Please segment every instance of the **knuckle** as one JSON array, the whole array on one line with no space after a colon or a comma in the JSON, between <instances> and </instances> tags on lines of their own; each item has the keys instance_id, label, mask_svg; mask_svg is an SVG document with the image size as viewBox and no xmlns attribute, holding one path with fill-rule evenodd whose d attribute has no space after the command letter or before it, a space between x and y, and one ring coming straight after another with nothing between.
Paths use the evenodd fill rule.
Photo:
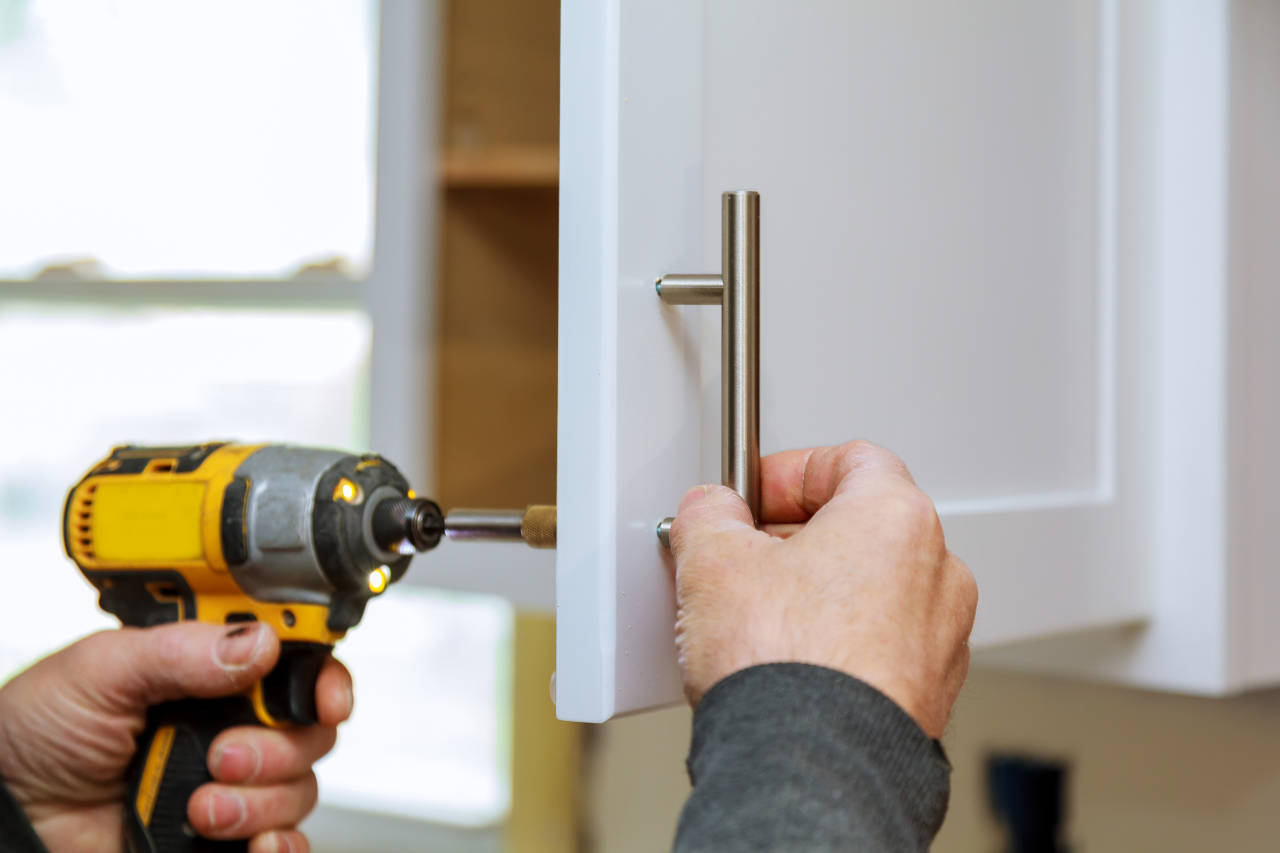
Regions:
<instances>
[{"instance_id":1,"label":"knuckle","mask_svg":"<svg viewBox=\"0 0 1280 853\"><path fill-rule=\"evenodd\" d=\"M114 630L107 629L98 631L83 638L65 649L63 654L68 665L75 671L91 669L105 656L113 655L115 645L120 638L137 629L123 628Z\"/></svg>"},{"instance_id":2,"label":"knuckle","mask_svg":"<svg viewBox=\"0 0 1280 853\"><path fill-rule=\"evenodd\" d=\"M846 470L870 467L896 467L905 468L901 459L893 452L883 447L865 439L857 439L839 446L837 453Z\"/></svg>"},{"instance_id":3,"label":"knuckle","mask_svg":"<svg viewBox=\"0 0 1280 853\"><path fill-rule=\"evenodd\" d=\"M670 533L673 553L678 557L691 546L695 546L706 538L713 536L722 530L726 521L734 517L725 513L724 508L742 500L732 490L722 486L706 487L705 496L698 500L684 503L673 521Z\"/></svg>"},{"instance_id":4,"label":"knuckle","mask_svg":"<svg viewBox=\"0 0 1280 853\"><path fill-rule=\"evenodd\" d=\"M865 457L873 454L882 449L878 446L866 439L855 439L839 446L839 451L843 456L852 458Z\"/></svg>"},{"instance_id":5,"label":"knuckle","mask_svg":"<svg viewBox=\"0 0 1280 853\"><path fill-rule=\"evenodd\" d=\"M318 780L314 770L308 769L304 775L301 782L302 786L301 791L304 801L310 803L314 804L318 796Z\"/></svg>"},{"instance_id":6,"label":"knuckle","mask_svg":"<svg viewBox=\"0 0 1280 853\"><path fill-rule=\"evenodd\" d=\"M952 557L952 571L955 576L959 589L959 596L967 611L971 614L976 612L979 596L979 588L974 574L962 560Z\"/></svg>"},{"instance_id":7,"label":"knuckle","mask_svg":"<svg viewBox=\"0 0 1280 853\"><path fill-rule=\"evenodd\" d=\"M186 659L186 646L184 633L179 630L174 630L166 628L153 631L150 635L145 637L144 641L149 648L150 653L159 669L165 672L177 672L185 668L189 665Z\"/></svg>"},{"instance_id":8,"label":"knuckle","mask_svg":"<svg viewBox=\"0 0 1280 853\"><path fill-rule=\"evenodd\" d=\"M300 819L310 813L314 808L318 800L318 782L314 771L308 770L302 781L299 793L299 803Z\"/></svg>"},{"instance_id":9,"label":"knuckle","mask_svg":"<svg viewBox=\"0 0 1280 853\"><path fill-rule=\"evenodd\" d=\"M835 449L837 469L842 472L849 472L858 470L864 467L866 463L874 454L877 449L875 445L863 439L858 439L841 445Z\"/></svg>"},{"instance_id":10,"label":"knuckle","mask_svg":"<svg viewBox=\"0 0 1280 853\"><path fill-rule=\"evenodd\" d=\"M886 511L890 521L898 531L914 539L930 540L941 539L942 533L941 526L933 501L922 491L914 486L895 490L891 496L886 497Z\"/></svg>"}]
</instances>

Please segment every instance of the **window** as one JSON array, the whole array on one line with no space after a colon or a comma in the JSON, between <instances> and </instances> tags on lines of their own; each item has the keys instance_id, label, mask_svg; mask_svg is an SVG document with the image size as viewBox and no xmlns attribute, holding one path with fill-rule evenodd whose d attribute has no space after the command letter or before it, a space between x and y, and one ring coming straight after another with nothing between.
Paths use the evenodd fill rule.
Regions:
<instances>
[{"instance_id":1,"label":"window","mask_svg":"<svg viewBox=\"0 0 1280 853\"><path fill-rule=\"evenodd\" d=\"M11 592L0 598L0 617L16 629L0 634L0 679L79 636L116 623L97 609L93 591L62 552L59 526L66 490L115 444L232 439L377 449L402 466L420 488L427 487L424 383L404 373L424 363L424 264L416 237L430 228L412 202L390 212L396 234L374 241L374 197L395 198L419 176L419 81L395 78L419 67L388 50L408 51L411 40L398 37L379 48L379 25L403 35L423 23L418 4L378 5L367 0L201 0L89 0L69 6L56 0L0 1L0 277L0 569ZM437 591L403 583L375 603L337 651L355 672L357 709L334 754L319 766L322 804L471 827L500 823L508 808L512 608L502 599ZM381 134L394 134L393 154L374 160Z\"/></svg>"},{"instance_id":2,"label":"window","mask_svg":"<svg viewBox=\"0 0 1280 853\"><path fill-rule=\"evenodd\" d=\"M356 277L368 267L372 241L376 10L368 0L193 0L179 4L164 0L12 0L0 6L0 126L6 128L1 148L0 277L23 278L58 268L95 278L277 277L310 265Z\"/></svg>"}]
</instances>

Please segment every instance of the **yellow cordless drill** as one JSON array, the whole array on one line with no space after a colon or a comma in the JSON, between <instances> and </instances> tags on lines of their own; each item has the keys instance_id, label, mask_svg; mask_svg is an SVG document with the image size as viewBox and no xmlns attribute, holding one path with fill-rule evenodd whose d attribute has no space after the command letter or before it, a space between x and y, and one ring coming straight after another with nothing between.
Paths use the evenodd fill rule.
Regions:
<instances>
[{"instance_id":1,"label":"yellow cordless drill","mask_svg":"<svg viewBox=\"0 0 1280 853\"><path fill-rule=\"evenodd\" d=\"M210 779L205 761L212 738L230 725L259 724L276 727L316 722L315 681L335 642L361 620L366 603L404 575L413 554L435 548L447 528L439 506L415 495L404 476L383 457L283 445L206 444L183 447L120 447L92 468L67 496L63 529L66 552L100 593L100 606L132 627L187 619L222 625L253 621L269 623L282 640L276 667L245 695L224 699L175 701L152 708L129 775L126 808L126 848L139 853L247 850L246 843L215 842L195 836L186 824L187 801L196 788Z\"/></svg>"}]
</instances>

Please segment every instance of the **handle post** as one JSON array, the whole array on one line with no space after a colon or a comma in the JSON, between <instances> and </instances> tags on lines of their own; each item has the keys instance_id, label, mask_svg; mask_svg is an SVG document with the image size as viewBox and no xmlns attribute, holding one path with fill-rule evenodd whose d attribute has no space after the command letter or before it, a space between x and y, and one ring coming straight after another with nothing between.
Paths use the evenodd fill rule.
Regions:
<instances>
[{"instance_id":1,"label":"handle post","mask_svg":"<svg viewBox=\"0 0 1280 853\"><path fill-rule=\"evenodd\" d=\"M760 334L759 293L760 282L759 255L759 194L753 191L733 191L722 194L722 272L724 280L722 311L722 482L737 492L745 501L758 522L760 512L759 367Z\"/></svg>"},{"instance_id":2,"label":"handle post","mask_svg":"<svg viewBox=\"0 0 1280 853\"><path fill-rule=\"evenodd\" d=\"M719 304L721 308L721 433L721 461L722 483L737 492L747 504L754 519L759 520L761 505L759 417L760 292L759 193L747 189L722 193L722 269L720 275L690 274L665 275L657 280L656 290L663 302L670 305ZM668 547L672 518L665 518L657 525L657 534L664 547Z\"/></svg>"}]
</instances>

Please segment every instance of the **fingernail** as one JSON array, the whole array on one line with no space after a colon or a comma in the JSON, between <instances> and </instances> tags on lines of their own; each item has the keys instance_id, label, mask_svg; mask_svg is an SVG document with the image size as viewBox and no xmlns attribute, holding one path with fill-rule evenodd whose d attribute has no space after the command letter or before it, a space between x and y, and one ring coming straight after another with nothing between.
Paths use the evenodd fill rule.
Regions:
<instances>
[{"instance_id":1,"label":"fingernail","mask_svg":"<svg viewBox=\"0 0 1280 853\"><path fill-rule=\"evenodd\" d=\"M264 627L260 624L238 626L230 629L215 644L214 654L216 663L225 670L233 671L243 669L253 662L257 655L264 636Z\"/></svg>"},{"instance_id":2,"label":"fingernail","mask_svg":"<svg viewBox=\"0 0 1280 853\"><path fill-rule=\"evenodd\" d=\"M701 501L716 490L715 485L699 485L690 489L683 497L678 506L677 512L683 511L694 504Z\"/></svg>"},{"instance_id":3,"label":"fingernail","mask_svg":"<svg viewBox=\"0 0 1280 853\"><path fill-rule=\"evenodd\" d=\"M262 837L263 843L262 850L266 853L292 853L292 848L287 836L283 833L279 832L274 832Z\"/></svg>"},{"instance_id":4,"label":"fingernail","mask_svg":"<svg viewBox=\"0 0 1280 853\"><path fill-rule=\"evenodd\" d=\"M346 708L345 717L349 719L354 709L354 696L352 687L349 683L345 689L345 694Z\"/></svg>"},{"instance_id":5,"label":"fingernail","mask_svg":"<svg viewBox=\"0 0 1280 853\"><path fill-rule=\"evenodd\" d=\"M245 820L247 815L245 802L239 794L227 791L216 794L209 798L208 817L211 831L221 832L231 832L238 828Z\"/></svg>"},{"instance_id":6,"label":"fingernail","mask_svg":"<svg viewBox=\"0 0 1280 853\"><path fill-rule=\"evenodd\" d=\"M254 745L243 743L229 743L216 749L210 761L212 774L221 781L233 783L252 781L257 775L261 766L261 754Z\"/></svg>"}]
</instances>

